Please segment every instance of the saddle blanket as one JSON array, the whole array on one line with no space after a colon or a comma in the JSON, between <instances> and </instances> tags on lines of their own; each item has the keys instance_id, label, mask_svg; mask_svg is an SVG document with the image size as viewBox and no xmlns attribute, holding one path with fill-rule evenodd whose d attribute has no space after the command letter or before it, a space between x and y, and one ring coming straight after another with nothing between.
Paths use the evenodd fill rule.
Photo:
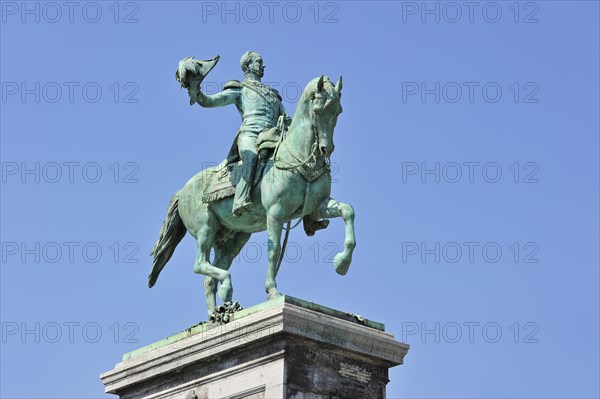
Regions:
<instances>
[{"instance_id":1,"label":"saddle blanket","mask_svg":"<svg viewBox=\"0 0 600 399\"><path fill-rule=\"evenodd\" d=\"M208 173L209 173L202 197L202 202L207 203L219 200L233 196L235 193L237 184L241 177L241 161L236 164L228 164L224 161Z\"/></svg>"},{"instance_id":2,"label":"saddle blanket","mask_svg":"<svg viewBox=\"0 0 600 399\"><path fill-rule=\"evenodd\" d=\"M230 197L235 195L236 187L241 177L242 161L228 164L226 160L210 171L202 197L202 202L207 203ZM256 145L259 156L259 166L252 184L254 186L260 181L264 167L264 162L268 161L280 138L280 131L278 127L274 127L261 132L258 136Z\"/></svg>"}]
</instances>

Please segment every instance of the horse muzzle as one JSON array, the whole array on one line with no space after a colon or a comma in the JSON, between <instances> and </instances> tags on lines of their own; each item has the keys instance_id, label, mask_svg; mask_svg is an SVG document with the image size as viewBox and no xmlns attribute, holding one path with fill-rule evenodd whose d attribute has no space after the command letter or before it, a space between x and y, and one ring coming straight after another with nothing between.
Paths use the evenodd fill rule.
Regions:
<instances>
[{"instance_id":1,"label":"horse muzzle","mask_svg":"<svg viewBox=\"0 0 600 399\"><path fill-rule=\"evenodd\" d=\"M334 145L326 146L322 145L319 149L322 156L325 157L329 157L332 153L334 149Z\"/></svg>"}]
</instances>

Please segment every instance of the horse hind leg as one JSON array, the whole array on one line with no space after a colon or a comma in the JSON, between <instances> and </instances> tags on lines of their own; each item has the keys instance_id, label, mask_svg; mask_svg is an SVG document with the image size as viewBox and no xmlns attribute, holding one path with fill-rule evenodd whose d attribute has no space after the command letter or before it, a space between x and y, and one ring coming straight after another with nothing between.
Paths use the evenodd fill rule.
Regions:
<instances>
[{"instance_id":1,"label":"horse hind leg","mask_svg":"<svg viewBox=\"0 0 600 399\"><path fill-rule=\"evenodd\" d=\"M218 280L210 276L206 276L204 280L204 284L205 294L207 306L207 312L209 316L213 314L216 309L216 289Z\"/></svg>"},{"instance_id":2,"label":"horse hind leg","mask_svg":"<svg viewBox=\"0 0 600 399\"><path fill-rule=\"evenodd\" d=\"M232 286L230 273L226 270L213 266L210 262L210 251L213 246L217 229L216 221L210 219L209 222L203 225L196 234L197 246L197 256L194 268L195 273L204 275L208 278L214 279L222 283L219 294L224 301L230 301L233 289ZM206 291L208 311L210 315L214 309L215 301L208 298L213 296ZM208 285L205 280L205 291ZM212 283L208 282L209 290Z\"/></svg>"},{"instance_id":3,"label":"horse hind leg","mask_svg":"<svg viewBox=\"0 0 600 399\"><path fill-rule=\"evenodd\" d=\"M227 271L230 267L233 261L250 238L251 234L247 233L237 233L225 242L214 242L215 257L213 263L214 266L223 270ZM215 278L207 276L204 282L208 311L209 317L216 308L216 291L218 280Z\"/></svg>"}]
</instances>

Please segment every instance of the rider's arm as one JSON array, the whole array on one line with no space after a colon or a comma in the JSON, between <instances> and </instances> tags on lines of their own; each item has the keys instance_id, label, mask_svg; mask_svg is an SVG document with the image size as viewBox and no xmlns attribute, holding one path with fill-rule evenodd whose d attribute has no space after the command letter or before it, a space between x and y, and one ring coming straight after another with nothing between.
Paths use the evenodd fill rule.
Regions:
<instances>
[{"instance_id":1,"label":"rider's arm","mask_svg":"<svg viewBox=\"0 0 600 399\"><path fill-rule=\"evenodd\" d=\"M219 107L231 104L236 104L241 94L241 89L235 88L228 88L221 92L211 95L207 95L199 91L196 97L196 101L203 107Z\"/></svg>"}]
</instances>

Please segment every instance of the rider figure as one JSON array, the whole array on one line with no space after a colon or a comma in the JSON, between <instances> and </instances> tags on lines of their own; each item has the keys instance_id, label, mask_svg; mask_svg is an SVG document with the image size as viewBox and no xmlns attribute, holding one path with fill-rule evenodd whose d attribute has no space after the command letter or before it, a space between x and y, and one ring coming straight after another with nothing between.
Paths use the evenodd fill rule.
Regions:
<instances>
[{"instance_id":1,"label":"rider figure","mask_svg":"<svg viewBox=\"0 0 600 399\"><path fill-rule=\"evenodd\" d=\"M233 215L238 218L243 212L251 209L253 205L251 198L251 190L258 159L256 145L257 137L260 133L277 125L279 117L283 114L285 126L291 124L291 118L286 114L281 97L277 91L261 82L265 68L262 57L254 51L247 51L241 58L240 62L244 77L244 81L231 80L226 83L223 91L212 95L207 95L201 92L199 87L190 88L190 96L203 107L218 107L231 104L235 104L242 118L242 122L227 159L228 164L242 160L242 174L236 189L233 207Z\"/></svg>"}]
</instances>

